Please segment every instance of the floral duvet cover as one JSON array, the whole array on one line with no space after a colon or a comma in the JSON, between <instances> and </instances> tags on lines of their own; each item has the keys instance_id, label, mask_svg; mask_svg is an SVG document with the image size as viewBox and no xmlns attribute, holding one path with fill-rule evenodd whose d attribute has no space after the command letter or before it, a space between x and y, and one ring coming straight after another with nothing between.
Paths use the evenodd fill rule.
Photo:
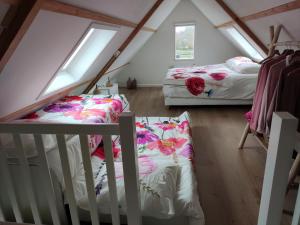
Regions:
<instances>
[{"instance_id":1,"label":"floral duvet cover","mask_svg":"<svg viewBox=\"0 0 300 225\"><path fill-rule=\"evenodd\" d=\"M194 154L192 142L190 124L188 113L185 113L178 117L169 118L165 117L136 117L136 124L137 146L140 191L142 210L142 215L165 219L180 215L188 216L198 221L204 222L203 213L199 203L195 179L193 169L193 154ZM97 199L101 213L110 214L110 203L104 149L102 143L92 154L92 161ZM124 214L126 211L126 206L123 176L121 149L119 137L115 136L113 139L113 150L115 161L115 171L120 211ZM88 203L84 177L83 173L76 178L77 201L80 207L84 209L88 210Z\"/></svg>"},{"instance_id":2,"label":"floral duvet cover","mask_svg":"<svg viewBox=\"0 0 300 225\"><path fill-rule=\"evenodd\" d=\"M82 95L78 96L67 96L45 107L22 118L22 121L29 122L54 123L70 123L74 124L96 123L117 123L120 115L123 111L129 111L129 104L124 95ZM34 141L32 135L27 135L23 134L22 138L26 154L29 156L35 156L36 154ZM45 151L47 152L57 147L55 135L45 134L43 136L42 134ZM100 135L88 135L90 151L94 151L101 141L103 137ZM68 140L74 135L66 135L66 139Z\"/></svg>"},{"instance_id":3,"label":"floral duvet cover","mask_svg":"<svg viewBox=\"0 0 300 225\"><path fill-rule=\"evenodd\" d=\"M234 71L225 64L217 64L213 65L199 66L180 68L175 68L169 69L164 82L164 95L167 97L190 97L205 98L228 99L251 99L254 93L257 79L257 74L242 74Z\"/></svg>"},{"instance_id":4,"label":"floral duvet cover","mask_svg":"<svg viewBox=\"0 0 300 225\"><path fill-rule=\"evenodd\" d=\"M124 95L81 95L79 96L67 96L35 112L28 115L23 118L28 121L47 122L51 123L55 122L70 123L111 123L118 122L118 118L120 114L124 111L128 110L129 105Z\"/></svg>"}]
</instances>

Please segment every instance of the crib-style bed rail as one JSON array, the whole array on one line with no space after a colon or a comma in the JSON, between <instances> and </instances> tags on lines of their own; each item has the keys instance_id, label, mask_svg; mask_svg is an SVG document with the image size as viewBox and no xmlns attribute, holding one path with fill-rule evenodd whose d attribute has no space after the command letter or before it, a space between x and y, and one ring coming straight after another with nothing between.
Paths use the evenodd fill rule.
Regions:
<instances>
[{"instance_id":1,"label":"crib-style bed rail","mask_svg":"<svg viewBox=\"0 0 300 225\"><path fill-rule=\"evenodd\" d=\"M258 225L279 225L281 222L282 215L288 182L289 173L292 166L292 161L293 151L295 150L299 152L299 134L297 131L298 120L287 112L278 112L273 115L270 137L267 155L267 159L265 169L263 186L260 207L258 222ZM293 215L292 225L296 225L300 224L300 192L299 189Z\"/></svg>"},{"instance_id":2,"label":"crib-style bed rail","mask_svg":"<svg viewBox=\"0 0 300 225\"><path fill-rule=\"evenodd\" d=\"M24 188L24 192L27 198L35 224L42 224L42 221L38 206L38 200L35 194L33 186L33 178L30 169L29 163L24 151L21 134L33 134L36 147L40 163L40 168L43 178L40 182L41 187L45 192L53 224L58 225L62 224L59 217L59 213L55 199L55 193L42 137L42 134L53 134L56 136L57 144L61 161L62 170L65 184L65 192L67 201L69 205L71 220L73 225L79 225L80 223L73 187L67 150L65 135L79 135L83 165L85 173L85 178L88 197L90 215L92 224L96 225L100 224L99 214L97 205L94 181L88 142L88 135L102 135L106 160L108 182L110 198L112 221L113 225L120 225L120 218L113 158L112 143L111 135L120 135L122 151L122 156L124 176L124 180L127 208L127 221L129 225L137 225L141 224L141 210L139 194L138 169L136 150L135 118L133 113L124 113L120 116L118 124L60 124L22 123L18 122L8 123L0 123L0 133L12 134L13 138L14 146L19 164L20 179ZM5 185L7 193L0 193L1 194L7 194L14 217L16 222L20 223L24 222L22 211L19 204L11 174L9 170L7 155L6 153L12 149L6 149L0 144L0 171L3 176L1 182ZM0 221L6 221L5 215L0 204Z\"/></svg>"}]
</instances>

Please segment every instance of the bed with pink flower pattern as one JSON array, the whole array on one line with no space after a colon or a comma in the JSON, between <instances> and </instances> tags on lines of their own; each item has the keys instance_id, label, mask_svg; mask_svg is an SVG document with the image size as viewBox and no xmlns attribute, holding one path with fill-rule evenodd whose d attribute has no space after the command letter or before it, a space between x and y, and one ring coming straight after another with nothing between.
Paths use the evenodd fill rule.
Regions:
<instances>
[{"instance_id":1,"label":"bed with pink flower pattern","mask_svg":"<svg viewBox=\"0 0 300 225\"><path fill-rule=\"evenodd\" d=\"M220 104L224 105L241 104L252 104L252 100L254 95L258 75L259 65L244 57L236 57L228 60L225 62L227 63L210 65L179 68L173 68L169 69L164 80L163 91L165 98L165 105L216 105ZM244 66L251 65L251 70L245 70ZM232 61L233 61L240 67L232 66ZM239 68L243 66L243 70Z\"/></svg>"},{"instance_id":2,"label":"bed with pink flower pattern","mask_svg":"<svg viewBox=\"0 0 300 225\"><path fill-rule=\"evenodd\" d=\"M204 225L204 215L200 205L197 190L197 184L193 168L194 151L192 141L189 114L186 112L178 117L136 117L136 129L138 158L140 194L142 213L144 220L144 224L151 223L146 219L153 218L160 220L160 224L178 224L182 223ZM101 143L98 148L91 154L95 183L95 188L99 205L99 209L102 214L110 214L110 206L109 193L104 150ZM126 209L125 196L121 155L122 153L120 146L119 137L113 137L113 149L115 161L115 167L120 213L125 215ZM88 210L88 199L85 187L84 172L82 166L76 175L76 196L78 204L81 209Z\"/></svg>"},{"instance_id":3,"label":"bed with pink flower pattern","mask_svg":"<svg viewBox=\"0 0 300 225\"><path fill-rule=\"evenodd\" d=\"M136 117L136 134L141 206L143 219L143 224L194 224L203 225L205 219L199 201L193 163L194 152L191 133L190 120L187 112L178 117ZM116 123L121 113L129 110L129 104L124 95L82 95L78 96L67 96L62 99L28 115L21 119L22 122L87 124ZM111 215L110 200L105 156L102 137L98 135L88 135L88 141L95 186L99 212L103 215ZM88 196L82 159L79 135L67 135L66 140L66 145L75 197L78 207L83 214L89 211ZM54 135L42 135L49 166L55 175L55 179L59 185L62 193L66 190L59 153ZM126 207L122 161L122 153L119 136L112 136L113 150L119 208L121 214L126 215ZM32 135L22 135L24 151L28 157L34 159L37 153ZM2 144L9 145L11 140L2 136ZM83 215L82 220L85 220Z\"/></svg>"}]
</instances>

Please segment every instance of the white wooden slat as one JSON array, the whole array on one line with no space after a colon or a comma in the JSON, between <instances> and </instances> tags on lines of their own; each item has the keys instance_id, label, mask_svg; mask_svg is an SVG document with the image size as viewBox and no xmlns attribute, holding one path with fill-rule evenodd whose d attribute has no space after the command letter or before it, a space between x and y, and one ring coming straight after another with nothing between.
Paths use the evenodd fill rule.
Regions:
<instances>
[{"instance_id":1,"label":"white wooden slat","mask_svg":"<svg viewBox=\"0 0 300 225\"><path fill-rule=\"evenodd\" d=\"M0 133L15 133L30 134L34 133L45 134L96 134L111 135L115 135L119 134L119 124L101 124L101 126L98 124L62 124L48 123L42 124L44 123L30 123L30 124L22 122L15 122L13 123L0 123Z\"/></svg>"},{"instance_id":2,"label":"white wooden slat","mask_svg":"<svg viewBox=\"0 0 300 225\"><path fill-rule=\"evenodd\" d=\"M122 156L124 176L125 190L127 209L127 219L128 225L141 225L141 209L140 194L138 174L138 167L136 145L136 133L135 120L134 113L129 113L124 113L120 116L119 120L120 124L120 134L121 140Z\"/></svg>"},{"instance_id":3,"label":"white wooden slat","mask_svg":"<svg viewBox=\"0 0 300 225\"><path fill-rule=\"evenodd\" d=\"M120 217L118 203L117 191L115 173L114 161L113 157L112 144L111 136L107 135L104 135L103 138L105 155L108 180L111 208L112 219L113 225L119 225L120 223Z\"/></svg>"},{"instance_id":4,"label":"white wooden slat","mask_svg":"<svg viewBox=\"0 0 300 225\"><path fill-rule=\"evenodd\" d=\"M300 188L299 186L298 191L297 198L295 206L294 213L292 221L292 225L300 225Z\"/></svg>"},{"instance_id":5,"label":"white wooden slat","mask_svg":"<svg viewBox=\"0 0 300 225\"><path fill-rule=\"evenodd\" d=\"M92 168L90 154L89 149L88 140L86 135L80 135L80 139L81 149L83 164L85 172L86 187L87 189L89 204L89 208L91 216L92 225L100 225L99 220L98 209L96 199L95 187Z\"/></svg>"},{"instance_id":6,"label":"white wooden slat","mask_svg":"<svg viewBox=\"0 0 300 225\"><path fill-rule=\"evenodd\" d=\"M296 118L287 113L281 112L273 114L272 124L269 145L267 156L261 200L258 221L258 225L278 225L280 224L287 185L289 173L292 163L292 155L295 144L297 126L298 122Z\"/></svg>"},{"instance_id":7,"label":"white wooden slat","mask_svg":"<svg viewBox=\"0 0 300 225\"><path fill-rule=\"evenodd\" d=\"M11 179L11 177L7 164L6 156L5 155L1 148L0 153L0 166L4 177L1 179L1 183L2 182L5 184L7 193L9 198L16 221L16 222L21 223L23 223L23 219L18 201L17 200L15 189L13 183Z\"/></svg>"},{"instance_id":8,"label":"white wooden slat","mask_svg":"<svg viewBox=\"0 0 300 225\"><path fill-rule=\"evenodd\" d=\"M56 135L59 152L61 160L62 167L65 184L66 194L68 203L69 203L72 225L80 225L76 202L74 192L71 175L69 162L68 157L67 149L64 135Z\"/></svg>"},{"instance_id":9,"label":"white wooden slat","mask_svg":"<svg viewBox=\"0 0 300 225\"><path fill-rule=\"evenodd\" d=\"M40 134L35 134L34 136L36 147L38 151L40 162L41 171L45 179L43 181L42 179L43 186L48 202L53 222L54 225L58 225L62 224L60 223L59 214L56 205L55 199L56 199L51 175L49 170L48 163L45 150L44 147L42 137Z\"/></svg>"},{"instance_id":10,"label":"white wooden slat","mask_svg":"<svg viewBox=\"0 0 300 225\"><path fill-rule=\"evenodd\" d=\"M22 143L20 134L15 134L13 135L14 143L15 143L18 154L18 158L20 163L20 170L23 176L24 183L27 195L31 209L35 224L42 224L36 198L33 187L32 183L32 179L29 166L25 155Z\"/></svg>"}]
</instances>

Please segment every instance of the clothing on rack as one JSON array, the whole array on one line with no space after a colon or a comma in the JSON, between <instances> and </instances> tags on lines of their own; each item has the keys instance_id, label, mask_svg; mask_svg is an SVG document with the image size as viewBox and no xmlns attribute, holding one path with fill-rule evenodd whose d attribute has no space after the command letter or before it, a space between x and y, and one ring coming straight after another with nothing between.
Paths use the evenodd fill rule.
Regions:
<instances>
[{"instance_id":1,"label":"clothing on rack","mask_svg":"<svg viewBox=\"0 0 300 225\"><path fill-rule=\"evenodd\" d=\"M272 118L273 111L274 113L276 99L277 95L278 83L281 73L281 72L286 66L286 57L294 53L294 51L285 50L282 54L282 59L278 62L274 64L271 66L267 76L266 84L264 90L262 98L261 109L258 119L257 132L260 133L265 133L268 129L268 123L267 125L268 117L268 112L270 111Z\"/></svg>"},{"instance_id":2,"label":"clothing on rack","mask_svg":"<svg viewBox=\"0 0 300 225\"><path fill-rule=\"evenodd\" d=\"M261 70L259 71L259 75L256 92L253 102L251 119L248 119L251 130L263 134L269 134L273 112L276 111L287 111L299 118L300 118L300 51L286 50L280 55L276 56L272 56L262 62Z\"/></svg>"},{"instance_id":3,"label":"clothing on rack","mask_svg":"<svg viewBox=\"0 0 300 225\"><path fill-rule=\"evenodd\" d=\"M255 97L254 97L252 109L252 117L250 123L250 127L251 129L256 131L257 130L258 122L259 115L261 110L262 100L263 95L269 71L272 65L273 65L285 58L285 56L284 55L280 55L273 58L268 59L264 61L259 72L258 81L256 89Z\"/></svg>"}]
</instances>

